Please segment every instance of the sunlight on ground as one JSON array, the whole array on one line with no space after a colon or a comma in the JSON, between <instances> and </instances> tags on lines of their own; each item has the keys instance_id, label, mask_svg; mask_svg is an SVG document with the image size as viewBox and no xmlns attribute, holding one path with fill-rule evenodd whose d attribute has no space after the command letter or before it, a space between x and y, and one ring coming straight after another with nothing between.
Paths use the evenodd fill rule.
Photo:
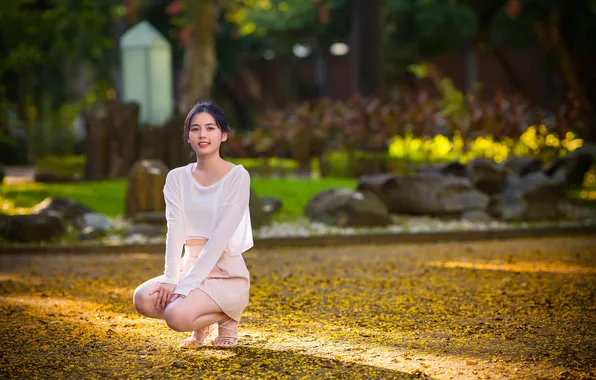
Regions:
<instances>
[{"instance_id":1,"label":"sunlight on ground","mask_svg":"<svg viewBox=\"0 0 596 380\"><path fill-rule=\"evenodd\" d=\"M186 351L177 349L180 341L187 335L170 331L164 322L137 316L131 302L133 289L141 282L163 271L163 255L142 254L82 255L0 255L0 315L1 356L0 377L81 378L216 378L404 378L408 377L453 378L586 378L595 376L594 324L596 320L593 297L596 286L595 238L581 237L573 238L529 239L505 242L458 243L265 250L250 250L245 256L252 276L251 303L241 321L239 346L230 350L210 348Z\"/></svg>"},{"instance_id":2,"label":"sunlight on ground","mask_svg":"<svg viewBox=\"0 0 596 380\"><path fill-rule=\"evenodd\" d=\"M524 262L508 263L501 261L483 262L471 261L446 261L444 262L428 262L429 265L445 268L460 268L484 270L504 271L513 272L538 272L561 273L596 273L596 268L584 267L583 266L571 265L559 262L548 263L534 262Z\"/></svg>"}]
</instances>

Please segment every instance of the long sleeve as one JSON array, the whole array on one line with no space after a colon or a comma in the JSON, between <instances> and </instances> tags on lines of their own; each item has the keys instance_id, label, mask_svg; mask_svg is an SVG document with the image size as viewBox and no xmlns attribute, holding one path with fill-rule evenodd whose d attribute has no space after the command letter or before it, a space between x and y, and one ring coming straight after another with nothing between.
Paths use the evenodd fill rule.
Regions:
<instances>
[{"instance_id":1,"label":"long sleeve","mask_svg":"<svg viewBox=\"0 0 596 380\"><path fill-rule=\"evenodd\" d=\"M164 278L162 282L173 284L177 284L179 276L182 250L184 244L185 234L184 217L180 192L174 171L170 171L167 176L163 192L166 205L166 212L167 229L166 244L165 263Z\"/></svg>"},{"instance_id":2,"label":"long sleeve","mask_svg":"<svg viewBox=\"0 0 596 380\"><path fill-rule=\"evenodd\" d=\"M185 296L192 290L199 286L206 278L216 264L239 225L248 208L250 193L250 176L246 170L242 170L226 185L226 193L222 198L222 203L220 207L214 229L202 251L200 256L187 276L179 283L174 292Z\"/></svg>"}]
</instances>

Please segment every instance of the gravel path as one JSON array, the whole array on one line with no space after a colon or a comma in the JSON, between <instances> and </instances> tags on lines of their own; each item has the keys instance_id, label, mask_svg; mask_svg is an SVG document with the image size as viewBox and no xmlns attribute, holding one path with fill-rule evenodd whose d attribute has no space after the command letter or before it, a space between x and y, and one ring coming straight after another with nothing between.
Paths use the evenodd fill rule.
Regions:
<instances>
[{"instance_id":1,"label":"gravel path","mask_svg":"<svg viewBox=\"0 0 596 380\"><path fill-rule=\"evenodd\" d=\"M149 320L136 315L130 302L135 285L163 271L162 255L139 253L92 255L0 255L0 378L30 379L75 378L255 378L393 378L480 379L513 378L575 379L596 377L596 237L574 237L464 243L336 247L269 250L251 250L244 255L252 275L251 302L241 324L241 345L231 350L204 349L180 352L176 345L185 335L168 330L163 321Z\"/></svg>"}]
</instances>

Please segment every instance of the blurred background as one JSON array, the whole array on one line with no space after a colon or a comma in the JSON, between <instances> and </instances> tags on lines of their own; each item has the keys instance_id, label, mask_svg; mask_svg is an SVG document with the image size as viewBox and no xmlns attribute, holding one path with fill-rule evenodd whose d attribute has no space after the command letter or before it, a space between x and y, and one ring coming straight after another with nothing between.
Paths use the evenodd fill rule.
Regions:
<instances>
[{"instance_id":1,"label":"blurred background","mask_svg":"<svg viewBox=\"0 0 596 380\"><path fill-rule=\"evenodd\" d=\"M0 67L0 162L6 165L36 165L48 157L64 157L80 166L87 155L102 155L90 148L101 133L88 124L108 123L107 118L128 118L117 128L166 129L168 120L179 120L196 100L213 99L222 106L239 137L227 147L229 156L293 158L308 167L311 158L326 154L350 151L383 153L407 161L464 158L469 151L501 160L515 151L511 140L529 140L518 148L520 155L578 147L574 139L596 140L595 106L596 96L596 44L596 2L551 0L283 0L28 0L5 0L0 7L2 57ZM152 60L153 69L142 69L152 59L131 58L126 71L126 58L135 49L158 50L156 39L168 45L167 59ZM88 177L101 178L125 174L128 168L97 167ZM129 165L140 153L143 137L133 136L127 149L133 150ZM186 157L168 157L168 152L152 152L173 167ZM127 114L126 106L133 101L140 105L141 121ZM158 106L146 100L147 92L159 94L163 99ZM182 124L176 122L172 138L179 143ZM161 115L147 119L143 114L161 106ZM462 138L465 146L453 147L453 139ZM123 42L128 34L135 34L128 45ZM109 132L108 141L119 133Z\"/></svg>"},{"instance_id":2,"label":"blurred background","mask_svg":"<svg viewBox=\"0 0 596 380\"><path fill-rule=\"evenodd\" d=\"M529 0L40 0L3 0L0 6L0 162L13 182L24 176L36 182L119 181L117 192L123 193L136 163L151 158L163 172L193 160L182 141L183 120L190 107L199 100L214 100L223 108L235 133L225 145L224 157L247 167L256 178L339 179L324 186L306 182L299 202L288 195L294 185L282 189L272 182L261 183L256 191L265 196L279 195L298 216L309 198L328 188L345 187L363 189L389 185L378 178L367 185L362 177L387 173L406 175L433 172L467 179L486 196L502 195L509 178L522 178L531 173L542 173L525 192L547 201L536 206L542 210L570 192L584 199L595 199L593 162L596 133L596 0ZM59 190L36 190L26 199L23 188L3 189L4 212L30 206ZM123 215L121 198L107 215ZM388 211L409 213L413 210L390 206ZM429 182L420 191L428 194L436 186ZM552 213L537 212L532 219L550 217ZM424 208L414 213L437 214ZM159 199L160 184L153 187ZM98 202L89 194L87 202ZM450 213L449 204L440 210Z\"/></svg>"}]
</instances>

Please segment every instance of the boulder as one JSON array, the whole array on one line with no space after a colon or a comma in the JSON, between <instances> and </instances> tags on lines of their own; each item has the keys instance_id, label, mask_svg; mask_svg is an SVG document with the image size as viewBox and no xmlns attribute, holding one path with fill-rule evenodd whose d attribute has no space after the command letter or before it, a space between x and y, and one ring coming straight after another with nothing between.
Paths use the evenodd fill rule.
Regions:
<instances>
[{"instance_id":1,"label":"boulder","mask_svg":"<svg viewBox=\"0 0 596 380\"><path fill-rule=\"evenodd\" d=\"M106 235L107 231L102 229L97 228L90 226L83 228L81 232L78 235L78 239L82 241L97 239L102 237Z\"/></svg>"},{"instance_id":2,"label":"boulder","mask_svg":"<svg viewBox=\"0 0 596 380\"><path fill-rule=\"evenodd\" d=\"M140 160L133 165L129 172L128 181L125 204L125 214L127 218L132 218L138 213L147 211L152 212L156 211L165 212L165 203L163 194L163 190L165 183L165 179L169 171L165 164L158 160Z\"/></svg>"},{"instance_id":3,"label":"boulder","mask_svg":"<svg viewBox=\"0 0 596 380\"><path fill-rule=\"evenodd\" d=\"M461 218L468 221L475 222L487 222L491 220L491 216L485 211L481 210L472 210L464 212Z\"/></svg>"},{"instance_id":4,"label":"boulder","mask_svg":"<svg viewBox=\"0 0 596 380\"><path fill-rule=\"evenodd\" d=\"M269 214L273 214L282 209L283 205L283 200L275 198L266 197L262 197L264 198L261 198L261 203L264 211Z\"/></svg>"},{"instance_id":5,"label":"boulder","mask_svg":"<svg viewBox=\"0 0 596 380\"><path fill-rule=\"evenodd\" d=\"M0 224L0 235L8 241L25 243L46 241L50 241L62 235L66 230L64 221L59 213L53 212L47 212L43 214L29 215L2 216Z\"/></svg>"},{"instance_id":6,"label":"boulder","mask_svg":"<svg viewBox=\"0 0 596 380\"><path fill-rule=\"evenodd\" d=\"M146 224L136 224L129 227L125 234L128 237L135 235L140 235L148 237L164 236L165 238L166 232L166 228L163 226L154 225Z\"/></svg>"},{"instance_id":7,"label":"boulder","mask_svg":"<svg viewBox=\"0 0 596 380\"><path fill-rule=\"evenodd\" d=\"M86 213L75 218L74 225L78 228L82 230L88 227L98 230L107 231L112 228L112 221L106 216L100 213L90 212L91 213Z\"/></svg>"},{"instance_id":8,"label":"boulder","mask_svg":"<svg viewBox=\"0 0 596 380\"><path fill-rule=\"evenodd\" d=\"M467 176L470 180L475 188L488 195L498 194L502 189L506 176L501 166L500 166L491 159L477 158L468 162L467 169Z\"/></svg>"},{"instance_id":9,"label":"boulder","mask_svg":"<svg viewBox=\"0 0 596 380\"><path fill-rule=\"evenodd\" d=\"M490 197L488 208L487 210L489 214L493 217L497 218L501 218L501 194L495 194Z\"/></svg>"},{"instance_id":10,"label":"boulder","mask_svg":"<svg viewBox=\"0 0 596 380\"><path fill-rule=\"evenodd\" d=\"M563 175L565 184L568 186L582 186L585 174L588 172L594 161L594 157L596 156L596 146L589 144L587 144L562 157L555 160L545 169L545 172L548 176L553 177L559 175Z\"/></svg>"},{"instance_id":11,"label":"boulder","mask_svg":"<svg viewBox=\"0 0 596 380\"><path fill-rule=\"evenodd\" d=\"M370 191L378 196L392 213L418 214L439 216L446 215L459 215L470 210L486 210L489 202L489 197L473 187L469 179L435 173L422 174L410 175L384 174L360 177L357 187L357 191Z\"/></svg>"},{"instance_id":12,"label":"boulder","mask_svg":"<svg viewBox=\"0 0 596 380\"><path fill-rule=\"evenodd\" d=\"M327 224L345 227L376 226L383 226L391 224L391 218L385 205L374 193L367 191L355 191L343 188L338 188L325 191L319 194L309 201L303 213L314 221L318 221Z\"/></svg>"},{"instance_id":13,"label":"boulder","mask_svg":"<svg viewBox=\"0 0 596 380\"><path fill-rule=\"evenodd\" d=\"M500 210L501 218L505 220L537 220L554 218L560 216L560 204L565 198L567 187L565 171L559 171L555 177L550 177L541 171L528 174L524 177L513 177L509 179L503 192L500 197Z\"/></svg>"},{"instance_id":14,"label":"boulder","mask_svg":"<svg viewBox=\"0 0 596 380\"><path fill-rule=\"evenodd\" d=\"M250 192L249 207L250 214L251 220L251 225L253 229L257 229L270 223L271 219L272 213L266 211L263 204L261 200L253 189L251 188Z\"/></svg>"},{"instance_id":15,"label":"boulder","mask_svg":"<svg viewBox=\"0 0 596 380\"><path fill-rule=\"evenodd\" d=\"M32 208L32 214L41 215L51 213L57 213L65 220L72 220L84 214L92 212L92 210L87 207L82 205L75 201L70 199L48 197Z\"/></svg>"},{"instance_id":16,"label":"boulder","mask_svg":"<svg viewBox=\"0 0 596 380\"><path fill-rule=\"evenodd\" d=\"M457 161L453 161L455 162L450 162L445 164L440 167L440 173L446 175L451 175L459 177L466 177L467 175L467 166Z\"/></svg>"},{"instance_id":17,"label":"boulder","mask_svg":"<svg viewBox=\"0 0 596 380\"><path fill-rule=\"evenodd\" d=\"M517 156L511 156L506 159L499 164L507 174L511 174L520 177L527 175L534 172L540 171L542 167L542 163L540 160L536 159L529 158Z\"/></svg>"}]
</instances>

